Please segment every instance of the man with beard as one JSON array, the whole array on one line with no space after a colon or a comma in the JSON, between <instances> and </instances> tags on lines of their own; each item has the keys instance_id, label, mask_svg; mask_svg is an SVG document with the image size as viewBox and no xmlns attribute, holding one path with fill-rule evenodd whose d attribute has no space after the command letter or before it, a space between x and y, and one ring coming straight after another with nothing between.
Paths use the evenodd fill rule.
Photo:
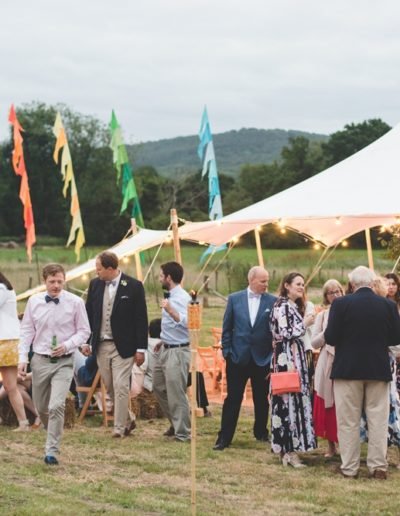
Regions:
<instances>
[{"instance_id":1,"label":"man with beard","mask_svg":"<svg viewBox=\"0 0 400 516\"><path fill-rule=\"evenodd\" d=\"M170 422L170 428L163 434L182 442L190 440L190 415L188 399L186 394L190 360L189 334L187 320L187 309L190 298L189 294L181 287L184 272L182 266L176 262L162 263L159 277L162 288L166 290L165 297L162 302L161 335L161 343L156 347L153 377L153 389L163 411Z\"/></svg>"}]
</instances>

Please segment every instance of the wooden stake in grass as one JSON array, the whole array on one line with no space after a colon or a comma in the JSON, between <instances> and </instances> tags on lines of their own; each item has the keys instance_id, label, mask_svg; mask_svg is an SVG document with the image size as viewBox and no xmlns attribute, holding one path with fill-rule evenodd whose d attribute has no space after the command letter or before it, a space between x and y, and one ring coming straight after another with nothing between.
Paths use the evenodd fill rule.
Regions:
<instances>
[{"instance_id":1,"label":"wooden stake in grass","mask_svg":"<svg viewBox=\"0 0 400 516\"><path fill-rule=\"evenodd\" d=\"M192 515L196 515L196 434L197 390L197 350L199 342L199 338L201 322L201 307L197 300L197 292L192 290L190 293L192 300L188 306L188 325L191 349L191 376L192 380L191 391L191 511Z\"/></svg>"}]
</instances>

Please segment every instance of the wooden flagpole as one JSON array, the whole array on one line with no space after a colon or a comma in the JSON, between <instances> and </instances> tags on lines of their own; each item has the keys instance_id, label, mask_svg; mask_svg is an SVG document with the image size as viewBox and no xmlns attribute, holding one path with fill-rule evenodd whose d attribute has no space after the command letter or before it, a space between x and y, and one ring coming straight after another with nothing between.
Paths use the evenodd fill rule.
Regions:
<instances>
[{"instance_id":1,"label":"wooden flagpole","mask_svg":"<svg viewBox=\"0 0 400 516\"><path fill-rule=\"evenodd\" d=\"M140 256L140 252L136 252L135 254L134 252L136 271L136 277L139 281L143 282L143 274ZM136 222L136 218L131 218L131 227L132 235L134 235L138 233Z\"/></svg>"},{"instance_id":2,"label":"wooden flagpole","mask_svg":"<svg viewBox=\"0 0 400 516\"><path fill-rule=\"evenodd\" d=\"M192 382L191 389L191 515L196 516L196 452L197 430L196 416L197 408L197 350L199 343L199 338L201 322L201 307L197 300L197 292L191 291L190 293L192 300L188 306L188 324L191 349L191 378Z\"/></svg>"}]
</instances>

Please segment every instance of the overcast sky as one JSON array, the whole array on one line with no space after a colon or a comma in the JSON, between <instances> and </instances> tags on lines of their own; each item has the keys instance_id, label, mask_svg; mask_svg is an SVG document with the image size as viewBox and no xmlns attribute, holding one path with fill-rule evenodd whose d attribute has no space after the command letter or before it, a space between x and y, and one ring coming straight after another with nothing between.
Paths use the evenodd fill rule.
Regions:
<instances>
[{"instance_id":1,"label":"overcast sky","mask_svg":"<svg viewBox=\"0 0 400 516\"><path fill-rule=\"evenodd\" d=\"M92 115L107 123L114 108L128 142L153 140L197 133L203 108L207 104L213 133L245 127L294 129L328 133L341 129L347 123L378 117L393 125L400 120L400 1L337 0L329 2L318 0L152 0L70 0L63 2L44 0L1 0L0 5L0 141L8 136L7 114L10 104L19 105L36 100L51 104L61 102L82 113Z\"/></svg>"}]
</instances>

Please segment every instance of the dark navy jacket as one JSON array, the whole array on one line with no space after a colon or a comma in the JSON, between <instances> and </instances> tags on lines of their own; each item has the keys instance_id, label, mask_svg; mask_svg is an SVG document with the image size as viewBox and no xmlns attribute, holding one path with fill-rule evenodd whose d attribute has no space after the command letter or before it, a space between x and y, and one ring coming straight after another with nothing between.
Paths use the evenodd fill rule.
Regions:
<instances>
[{"instance_id":1,"label":"dark navy jacket","mask_svg":"<svg viewBox=\"0 0 400 516\"><path fill-rule=\"evenodd\" d=\"M395 303L374 293L370 288L362 287L352 294L336 299L330 309L328 324L324 334L326 342L335 347L335 358L332 368L331 379L392 381L392 376L390 367L388 347L400 344L400 318Z\"/></svg>"},{"instance_id":2,"label":"dark navy jacket","mask_svg":"<svg viewBox=\"0 0 400 516\"><path fill-rule=\"evenodd\" d=\"M269 325L269 317L276 298L269 294L261 294L259 309L253 328L251 325L248 303L248 289L234 293L229 296L226 310L224 315L222 333L222 350L224 358L230 357L235 364L247 365L252 357L257 366L266 366L270 361L272 353L272 336Z\"/></svg>"}]
</instances>

